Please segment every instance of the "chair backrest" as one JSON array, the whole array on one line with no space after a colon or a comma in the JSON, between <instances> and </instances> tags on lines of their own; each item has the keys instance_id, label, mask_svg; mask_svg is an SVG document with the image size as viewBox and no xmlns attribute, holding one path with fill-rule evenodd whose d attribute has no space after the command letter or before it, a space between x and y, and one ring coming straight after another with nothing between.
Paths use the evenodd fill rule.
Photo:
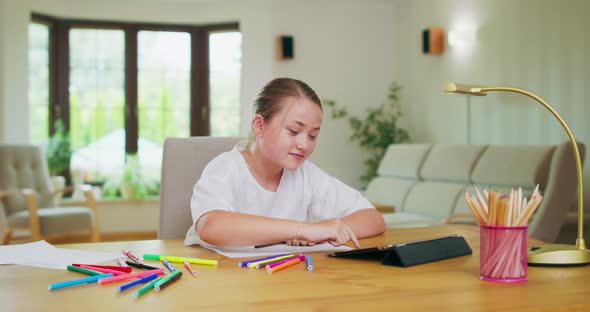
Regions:
<instances>
[{"instance_id":1,"label":"chair backrest","mask_svg":"<svg viewBox=\"0 0 590 312\"><path fill-rule=\"evenodd\" d=\"M231 150L236 144L245 138L229 137L193 137L189 138L167 138L164 144L161 179L160 209L158 239L176 239L185 237L187 231L192 222L190 207L190 201L194 185L200 177L203 169L212 159L223 152Z\"/></svg>"},{"instance_id":2,"label":"chair backrest","mask_svg":"<svg viewBox=\"0 0 590 312\"><path fill-rule=\"evenodd\" d=\"M49 178L49 174L45 158L42 153L40 148L35 145L0 145L0 190L9 191L14 191L26 188L33 190L37 195L37 202L39 207L46 207L55 206L52 194L53 190ZM22 196L11 196L3 202L4 208L7 214L26 209L26 205Z\"/></svg>"}]
</instances>

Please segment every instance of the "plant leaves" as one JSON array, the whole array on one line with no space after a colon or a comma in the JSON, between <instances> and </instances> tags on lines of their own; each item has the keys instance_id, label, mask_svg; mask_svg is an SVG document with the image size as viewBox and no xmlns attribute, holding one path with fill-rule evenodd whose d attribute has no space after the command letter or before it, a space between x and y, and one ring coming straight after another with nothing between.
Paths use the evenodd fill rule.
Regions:
<instances>
[{"instance_id":1,"label":"plant leaves","mask_svg":"<svg viewBox=\"0 0 590 312\"><path fill-rule=\"evenodd\" d=\"M410 142L410 137L408 131L398 126L398 118L402 116L399 101L399 94L403 88L395 81L390 84L386 98L386 102L374 107L368 107L365 111L365 117L350 116L348 120L352 133L349 138L352 141L357 141L361 147L369 152L369 157L364 161L365 169L365 173L360 177L364 187L376 176L378 167L389 145L393 144ZM324 100L323 103L330 107L333 119L338 119L349 115L345 108L338 108L334 100Z\"/></svg>"}]
</instances>

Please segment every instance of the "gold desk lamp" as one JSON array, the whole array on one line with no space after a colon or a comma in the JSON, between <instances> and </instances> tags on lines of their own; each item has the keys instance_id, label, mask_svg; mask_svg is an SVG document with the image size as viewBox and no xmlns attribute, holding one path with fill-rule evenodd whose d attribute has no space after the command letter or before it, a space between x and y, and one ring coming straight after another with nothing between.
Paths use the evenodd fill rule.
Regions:
<instances>
[{"instance_id":1,"label":"gold desk lamp","mask_svg":"<svg viewBox=\"0 0 590 312\"><path fill-rule=\"evenodd\" d=\"M578 185L578 237L576 241L576 245L556 244L550 244L531 247L528 253L528 262L530 265L545 266L577 266L590 264L590 252L586 247L583 235L583 183L582 164L577 144L573 134L567 124L554 108L536 95L521 89L509 87L487 87L471 86L452 83L448 83L444 89L445 92L456 93L480 96L485 96L486 92L497 91L501 91L518 93L532 98L549 110L560 123L566 132L570 140L575 156Z\"/></svg>"}]
</instances>

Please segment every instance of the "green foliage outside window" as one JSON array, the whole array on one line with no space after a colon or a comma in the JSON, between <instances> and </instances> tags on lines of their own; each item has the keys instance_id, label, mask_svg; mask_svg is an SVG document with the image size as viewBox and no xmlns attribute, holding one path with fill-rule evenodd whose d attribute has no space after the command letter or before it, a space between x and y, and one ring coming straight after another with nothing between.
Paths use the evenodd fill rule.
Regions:
<instances>
[{"instance_id":1,"label":"green foliage outside window","mask_svg":"<svg viewBox=\"0 0 590 312\"><path fill-rule=\"evenodd\" d=\"M349 140L358 142L361 147L369 152L369 157L364 161L365 169L365 173L360 177L364 188L377 174L377 170L386 150L390 144L405 143L410 141L409 132L399 126L399 120L402 115L399 102L399 93L401 88L397 82L392 82L389 88L387 99L384 103L376 107L370 107L366 109L366 114L362 119L355 116L349 116L348 111L344 108L338 108L334 100L324 100L324 104L332 109L332 119L338 119L348 117L348 121L353 133Z\"/></svg>"},{"instance_id":2,"label":"green foliage outside window","mask_svg":"<svg viewBox=\"0 0 590 312\"><path fill-rule=\"evenodd\" d=\"M64 175L69 169L72 154L70 134L65 132L64 126L62 121L58 119L55 123L55 132L49 139L46 153L49 171L52 176L57 175Z\"/></svg>"}]
</instances>

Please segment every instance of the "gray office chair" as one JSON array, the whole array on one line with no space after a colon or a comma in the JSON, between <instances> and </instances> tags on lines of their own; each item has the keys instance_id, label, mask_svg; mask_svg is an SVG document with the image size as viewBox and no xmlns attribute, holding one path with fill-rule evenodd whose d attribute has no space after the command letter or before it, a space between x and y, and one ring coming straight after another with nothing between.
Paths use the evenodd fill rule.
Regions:
<instances>
[{"instance_id":1,"label":"gray office chair","mask_svg":"<svg viewBox=\"0 0 590 312\"><path fill-rule=\"evenodd\" d=\"M91 241L99 241L98 218L96 203L91 189L83 189L87 200L85 206L69 207L57 207L54 198L56 194L64 190L54 190L50 182L47 165L40 148L34 145L0 145L0 224L4 229L0 243L9 244L15 230L19 230L30 233L30 239L34 241L42 239L49 240L81 234L89 234Z\"/></svg>"},{"instance_id":2,"label":"gray office chair","mask_svg":"<svg viewBox=\"0 0 590 312\"><path fill-rule=\"evenodd\" d=\"M193 187L199 178L204 168L210 160L223 152L231 150L236 144L245 138L229 137L193 137L189 138L167 138L164 144L162 169L161 175L160 213L159 218L158 239L175 239L184 238L188 229L192 223L192 218L190 208L190 202Z\"/></svg>"}]
</instances>

